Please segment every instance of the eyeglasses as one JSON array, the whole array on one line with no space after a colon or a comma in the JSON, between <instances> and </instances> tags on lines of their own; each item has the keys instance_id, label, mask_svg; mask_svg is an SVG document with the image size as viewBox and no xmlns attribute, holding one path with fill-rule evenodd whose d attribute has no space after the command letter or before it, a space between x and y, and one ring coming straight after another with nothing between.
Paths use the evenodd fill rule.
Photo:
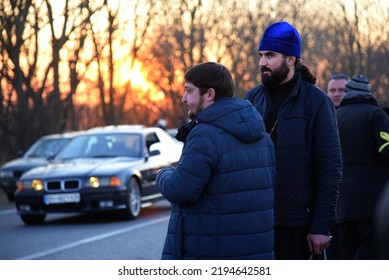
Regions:
<instances>
[{"instance_id":1,"label":"eyeglasses","mask_svg":"<svg viewBox=\"0 0 389 280\"><path fill-rule=\"evenodd\" d=\"M344 74L345 73L341 73L339 74L332 74L330 77L330 79L344 79L348 80L348 75Z\"/></svg>"}]
</instances>

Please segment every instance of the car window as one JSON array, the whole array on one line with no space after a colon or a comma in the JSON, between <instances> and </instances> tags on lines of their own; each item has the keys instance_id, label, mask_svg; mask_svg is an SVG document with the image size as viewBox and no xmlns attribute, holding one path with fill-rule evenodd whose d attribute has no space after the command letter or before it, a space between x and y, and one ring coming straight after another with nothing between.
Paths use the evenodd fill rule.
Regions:
<instances>
[{"instance_id":1,"label":"car window","mask_svg":"<svg viewBox=\"0 0 389 280\"><path fill-rule=\"evenodd\" d=\"M142 146L141 135L135 133L131 134L117 133L118 134L96 134L80 136L74 139L58 154L57 158L62 159L86 157L115 157L120 156L141 157L142 151Z\"/></svg>"},{"instance_id":2,"label":"car window","mask_svg":"<svg viewBox=\"0 0 389 280\"><path fill-rule=\"evenodd\" d=\"M148 151L149 149L152 144L160 142L160 141L156 133L152 132L154 133L150 133L146 135L146 144Z\"/></svg>"},{"instance_id":3,"label":"car window","mask_svg":"<svg viewBox=\"0 0 389 280\"><path fill-rule=\"evenodd\" d=\"M142 153L142 149L143 147L141 139L141 135L135 134L120 134L115 137L111 151L113 155L118 156L122 156L141 157Z\"/></svg>"},{"instance_id":4,"label":"car window","mask_svg":"<svg viewBox=\"0 0 389 280\"><path fill-rule=\"evenodd\" d=\"M68 138L54 138L50 139L46 138L47 139L41 139L36 142L27 150L24 156L24 157L31 158L47 158L45 157L56 155L60 150L69 140Z\"/></svg>"}]
</instances>

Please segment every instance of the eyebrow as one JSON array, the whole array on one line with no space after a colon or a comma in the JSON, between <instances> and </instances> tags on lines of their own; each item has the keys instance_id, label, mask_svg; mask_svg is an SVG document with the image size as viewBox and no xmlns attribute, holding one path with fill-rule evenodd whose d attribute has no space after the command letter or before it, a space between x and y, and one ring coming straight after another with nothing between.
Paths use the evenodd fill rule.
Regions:
<instances>
[{"instance_id":1,"label":"eyebrow","mask_svg":"<svg viewBox=\"0 0 389 280\"><path fill-rule=\"evenodd\" d=\"M258 55L263 56L261 55L266 55L275 54L277 53L273 51L266 51L262 53L260 52L258 52Z\"/></svg>"}]
</instances>

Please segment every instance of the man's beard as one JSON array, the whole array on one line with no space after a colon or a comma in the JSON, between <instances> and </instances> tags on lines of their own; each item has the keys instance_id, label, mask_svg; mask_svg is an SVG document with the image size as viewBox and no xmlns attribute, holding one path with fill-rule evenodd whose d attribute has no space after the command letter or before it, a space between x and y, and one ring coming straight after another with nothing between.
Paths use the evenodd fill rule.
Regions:
<instances>
[{"instance_id":1,"label":"man's beard","mask_svg":"<svg viewBox=\"0 0 389 280\"><path fill-rule=\"evenodd\" d=\"M196 107L194 111L193 111L189 109L188 113L188 117L191 119L194 119L199 112L202 111L202 106L204 102L204 97L205 96L201 95L199 101L199 102Z\"/></svg>"},{"instance_id":2,"label":"man's beard","mask_svg":"<svg viewBox=\"0 0 389 280\"><path fill-rule=\"evenodd\" d=\"M260 69L262 70L271 71L271 75L263 74L263 71L261 75L262 81L262 82L266 87L273 88L277 86L286 79L289 72L289 68L285 60L284 59L279 68L272 70L270 68L264 67Z\"/></svg>"}]
</instances>

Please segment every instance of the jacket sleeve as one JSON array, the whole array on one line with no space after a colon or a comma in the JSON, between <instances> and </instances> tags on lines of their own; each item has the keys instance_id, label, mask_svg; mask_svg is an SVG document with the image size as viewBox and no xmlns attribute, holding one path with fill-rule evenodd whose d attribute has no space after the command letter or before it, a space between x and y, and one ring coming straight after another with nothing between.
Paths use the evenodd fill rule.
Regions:
<instances>
[{"instance_id":1,"label":"jacket sleeve","mask_svg":"<svg viewBox=\"0 0 389 280\"><path fill-rule=\"evenodd\" d=\"M375 121L373 122L374 124L374 134L377 145L377 148L379 153L385 160L389 162L389 116L381 109L379 109L375 112L374 117Z\"/></svg>"},{"instance_id":2,"label":"jacket sleeve","mask_svg":"<svg viewBox=\"0 0 389 280\"><path fill-rule=\"evenodd\" d=\"M342 167L342 157L338 130L335 110L328 97L321 104L315 117L313 133L313 148L312 166L313 178L315 187L313 191L313 200L315 201L311 218L309 232L312 233L328 235L331 224L335 221L336 208L338 196L338 189L341 181Z\"/></svg>"},{"instance_id":3,"label":"jacket sleeve","mask_svg":"<svg viewBox=\"0 0 389 280\"><path fill-rule=\"evenodd\" d=\"M157 186L166 199L173 203L180 205L186 205L195 203L200 196L211 177L216 160L216 148L209 135L204 133L199 124L189 135L185 144L182 155L176 168L174 169L164 169L159 172L157 176Z\"/></svg>"}]
</instances>

